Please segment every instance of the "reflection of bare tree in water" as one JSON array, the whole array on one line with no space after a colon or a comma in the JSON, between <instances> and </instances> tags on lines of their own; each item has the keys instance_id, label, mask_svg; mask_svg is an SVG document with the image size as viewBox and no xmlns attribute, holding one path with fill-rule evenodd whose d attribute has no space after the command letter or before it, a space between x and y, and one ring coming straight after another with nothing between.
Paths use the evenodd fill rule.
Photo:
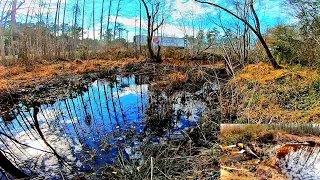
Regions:
<instances>
[{"instance_id":1,"label":"reflection of bare tree in water","mask_svg":"<svg viewBox=\"0 0 320 180\"><path fill-rule=\"evenodd\" d=\"M110 124L111 124L113 130L113 126L110 110L109 103L107 91L106 85L104 83L103 88L103 90L105 98L107 111L109 119Z\"/></svg>"},{"instance_id":2,"label":"reflection of bare tree in water","mask_svg":"<svg viewBox=\"0 0 320 180\"><path fill-rule=\"evenodd\" d=\"M100 173L107 170L102 164L107 164L111 161L117 161L116 157L118 153L123 163L132 157L134 162L139 164L141 154L138 149L142 146L152 143L152 139L157 135L162 135L167 132L170 138L172 131L176 132L175 125L183 114L187 114L182 110L177 112L173 105L178 97L166 96L160 90L149 94L147 81L149 79L142 76L129 76L125 78L116 77L112 83L101 81L94 82L92 86L87 88L85 92L69 92L70 98L64 98L52 104L44 105L37 103L33 103L31 108L23 106L23 108L17 107L13 114L11 119L15 119L12 124L0 122L0 128L1 132L6 132L5 136L0 134L0 141L3 145L0 147L7 159L11 161L13 165L29 174L33 172L38 173L44 169L49 168L44 172L57 173L52 167L54 167L64 173L70 173L66 167L77 167L79 172L83 171L96 172ZM45 157L38 158L39 155L31 150L35 150L45 154L52 164L47 166ZM185 102L185 93L179 93L179 101ZM146 124L142 120L145 114L147 115ZM142 133L145 126L147 133ZM28 164L34 164L28 169ZM55 162L51 161L52 156ZM62 148L66 143L66 148Z\"/></svg>"},{"instance_id":3,"label":"reflection of bare tree in water","mask_svg":"<svg viewBox=\"0 0 320 180\"><path fill-rule=\"evenodd\" d=\"M91 112L91 115L94 123L92 124L96 127L92 127L92 129L97 131L98 136L99 136L99 132L97 130L98 126L97 125L97 121L95 113L94 109L93 111L92 100L91 100L93 96L94 98L94 96L93 92L91 95L90 90L93 88L89 88L88 91L88 100Z\"/></svg>"},{"instance_id":4,"label":"reflection of bare tree in water","mask_svg":"<svg viewBox=\"0 0 320 180\"><path fill-rule=\"evenodd\" d=\"M112 90L114 87L114 85L113 84L109 84L110 90L110 95L113 108L115 120L116 120L117 126L120 126L119 122L120 124L119 119L117 113L116 107L113 94Z\"/></svg>"},{"instance_id":5,"label":"reflection of bare tree in water","mask_svg":"<svg viewBox=\"0 0 320 180\"><path fill-rule=\"evenodd\" d=\"M80 134L76 125L74 121L75 120L79 120L74 118L71 110L68 104L68 102L69 101L65 100L64 101L65 104L64 104L67 110L68 114L70 120L72 125L77 137L81 143L81 141ZM75 114L77 114L76 111Z\"/></svg>"},{"instance_id":6,"label":"reflection of bare tree in water","mask_svg":"<svg viewBox=\"0 0 320 180\"><path fill-rule=\"evenodd\" d=\"M3 146L1 147L0 160L1 158L0 164L6 172L10 173L13 176L17 178L22 178L28 176L24 172L19 169L28 170L30 174L35 174L33 168L35 168L35 164L30 161L31 165L26 161L20 159L28 159L34 156L24 149L27 148L54 155L62 165L67 165L63 157L60 156L53 147L49 143L42 132L40 126L38 119L38 113L41 111L39 106L40 104L35 103L32 116L27 117L25 112L18 111L20 115L20 117L15 116L18 122L17 124L23 131L26 136L25 139L29 139L32 141L38 142L40 147L34 147L27 144L21 142L16 138L16 134L19 134L18 130L15 127L13 122L10 127L4 126L7 127L6 131L0 122L1 131L0 135L6 138L4 141L2 137L0 139ZM43 150L44 146L49 148L51 151ZM43 146L39 141L39 137L45 145ZM20 121L23 121L25 124L25 126L22 125ZM33 123L30 122L29 119L33 119ZM31 115L30 111L28 111L27 114ZM44 121L48 124L48 119ZM49 124L46 128L50 129ZM2 150L3 147L7 150ZM8 158L6 157L10 157L10 161ZM14 164L10 163L14 161ZM17 164L19 168L16 167ZM25 123L28 122L29 124ZM28 129L28 131L25 130ZM11 145L8 144L11 143Z\"/></svg>"},{"instance_id":7,"label":"reflection of bare tree in water","mask_svg":"<svg viewBox=\"0 0 320 180\"><path fill-rule=\"evenodd\" d=\"M46 139L42 132L40 128L39 122L37 117L39 110L39 106L41 105L37 103L36 105L35 103L33 110L33 114L34 124L37 131L44 143L51 149L54 154L58 159L60 163L64 163L65 162L63 157L60 156L56 151L49 143Z\"/></svg>"},{"instance_id":8,"label":"reflection of bare tree in water","mask_svg":"<svg viewBox=\"0 0 320 180\"><path fill-rule=\"evenodd\" d=\"M4 132L8 132L9 134L9 136L13 137L13 140L16 140L14 137L14 135L11 130L12 129L10 129L6 126L4 126L8 128L5 130L0 123L0 127L3 133ZM15 147L16 148L21 152L21 154L27 157L30 155L31 154L29 154L20 148L15 141L13 141L13 144Z\"/></svg>"},{"instance_id":9,"label":"reflection of bare tree in water","mask_svg":"<svg viewBox=\"0 0 320 180\"><path fill-rule=\"evenodd\" d=\"M124 125L126 123L126 119L122 104L120 100L119 91L120 86L119 88L118 83L117 79L116 78L115 80L115 84L117 97L119 105L119 106L121 113Z\"/></svg>"},{"instance_id":10,"label":"reflection of bare tree in water","mask_svg":"<svg viewBox=\"0 0 320 180\"><path fill-rule=\"evenodd\" d=\"M9 173L13 176L15 177L13 178L26 178L29 176L27 175L11 163L11 161L7 159L5 155L3 154L1 148L0 151L0 165L5 171ZM3 172L2 173L3 175Z\"/></svg>"},{"instance_id":11,"label":"reflection of bare tree in water","mask_svg":"<svg viewBox=\"0 0 320 180\"><path fill-rule=\"evenodd\" d=\"M146 111L147 116L146 121L146 130L149 129L152 133L156 133L157 135L161 135L164 133L165 129L171 129L173 121L174 121L172 103L171 101L166 99L163 95L161 91L155 91L154 94L149 97L149 105Z\"/></svg>"}]
</instances>

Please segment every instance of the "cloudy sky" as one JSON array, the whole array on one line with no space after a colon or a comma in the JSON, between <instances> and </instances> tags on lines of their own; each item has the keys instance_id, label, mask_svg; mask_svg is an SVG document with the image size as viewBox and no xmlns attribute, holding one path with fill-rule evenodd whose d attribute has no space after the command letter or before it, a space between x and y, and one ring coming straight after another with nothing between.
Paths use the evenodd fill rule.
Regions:
<instances>
[{"instance_id":1,"label":"cloudy sky","mask_svg":"<svg viewBox=\"0 0 320 180\"><path fill-rule=\"evenodd\" d=\"M207 31L216 28L219 30L218 24L222 23L224 26L232 28L236 22L234 18L216 8L206 5L201 4L192 0L162 0L159 21L164 17L165 23L159 31L168 36L182 37L185 35L191 35L195 34L201 29ZM20 0L25 2L17 12L18 13L17 20L24 23L28 14L28 21L35 22L39 21L39 14L43 12L45 19L48 12L49 22L53 24L56 11L57 2L61 1L60 20L61 25L64 11L66 8L66 17L65 22L72 25L74 21L73 15L75 10L76 0ZM295 18L290 14L288 9L282 7L285 6L281 0L257 0L255 5L258 15L261 20L262 31L280 24L291 24L297 22ZM92 38L94 33L99 38L101 12L103 0L79 0L79 11L77 19L80 26L81 24L83 2L85 2L84 21L84 27L87 37ZM119 16L117 21L123 25L128 31L130 40L135 34L139 34L140 0L121 0ZM235 12L236 10L234 3L229 0L206 0L217 3ZM112 0L111 17L111 28L113 28L118 4L119 0ZM109 6L109 0L104 0L103 29L106 30L107 24L107 18ZM143 8L142 15L143 34L146 34L146 16ZM94 24L93 21L93 1L95 5L94 11ZM4 0L1 1L0 7L4 5ZM223 20L220 22L219 17Z\"/></svg>"}]
</instances>

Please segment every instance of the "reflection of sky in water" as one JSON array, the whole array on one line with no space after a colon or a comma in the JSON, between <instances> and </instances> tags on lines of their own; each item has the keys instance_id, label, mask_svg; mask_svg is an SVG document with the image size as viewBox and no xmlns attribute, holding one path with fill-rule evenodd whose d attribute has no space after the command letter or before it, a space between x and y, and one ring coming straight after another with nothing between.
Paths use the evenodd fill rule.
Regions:
<instances>
[{"instance_id":1,"label":"reflection of sky in water","mask_svg":"<svg viewBox=\"0 0 320 180\"><path fill-rule=\"evenodd\" d=\"M282 173L286 174L288 178L294 180L298 180L302 179L305 180L316 180L320 179L320 147L312 147L302 146L302 147L298 149L295 152L292 148L289 152L284 158L278 159L278 164L281 169Z\"/></svg>"},{"instance_id":2,"label":"reflection of sky in water","mask_svg":"<svg viewBox=\"0 0 320 180\"><path fill-rule=\"evenodd\" d=\"M142 153L136 150L139 146L141 141L136 135L142 133L145 126L142 120L145 116L144 113L148 107L149 99L152 93L148 91L148 84L137 85L135 76L117 77L117 82L112 84L105 81L99 80L94 82L89 86L87 91L76 95L71 98L60 100L52 104L41 105L40 111L37 115L41 130L49 144L74 167L77 167L79 171L94 171L98 173L106 164L110 164L117 159L118 152L118 148L122 149L126 158L135 159L141 159ZM21 167L23 163L27 161L32 162L32 168L41 167L46 171L36 170L32 170L36 173L53 173L57 174L62 173L57 169L62 169L63 172L68 172L69 168L64 168L59 165L57 159L51 154L22 146L2 136L0 147L4 149L10 149L21 160L14 162ZM6 132L9 136L14 136L18 141L41 150L51 151L43 142L33 127L32 107L30 111L23 111L23 107L21 104L22 109L13 111L17 120L5 123L1 120L0 127L2 132ZM156 143L162 143L169 138L174 138L181 137L180 131L196 125L196 121L199 117L205 106L202 102L192 99L191 94L186 94L186 103L181 104L181 93L176 93L173 97L177 103L173 105L174 113L181 111L182 115L178 121L175 117L175 123L174 130L162 137L152 140ZM12 161L14 156L8 156Z\"/></svg>"}]
</instances>

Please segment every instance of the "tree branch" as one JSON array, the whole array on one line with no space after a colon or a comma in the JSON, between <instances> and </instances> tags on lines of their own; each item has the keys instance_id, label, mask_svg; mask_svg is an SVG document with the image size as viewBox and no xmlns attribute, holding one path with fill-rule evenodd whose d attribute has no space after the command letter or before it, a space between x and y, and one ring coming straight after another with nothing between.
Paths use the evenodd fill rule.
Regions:
<instances>
[{"instance_id":1,"label":"tree branch","mask_svg":"<svg viewBox=\"0 0 320 180\"><path fill-rule=\"evenodd\" d=\"M204 4L206 4L217 7L221 9L241 21L245 24L253 31L260 41L263 46L268 57L272 65L275 69L277 69L281 68L276 61L271 52L269 49L269 48L260 31L260 28L259 19L253 8L253 1L251 0L251 1L250 5L257 22L256 27L257 25L257 29L256 29L246 20L240 17L234 13L227 9L219 5L214 3L197 0L194 1Z\"/></svg>"},{"instance_id":2,"label":"tree branch","mask_svg":"<svg viewBox=\"0 0 320 180\"><path fill-rule=\"evenodd\" d=\"M146 3L145 0L140 0L142 1L147 13L148 18L150 16L148 8Z\"/></svg>"},{"instance_id":3,"label":"tree branch","mask_svg":"<svg viewBox=\"0 0 320 180\"><path fill-rule=\"evenodd\" d=\"M153 32L157 31L162 24L163 26L164 20L163 18L161 22L154 30L153 28Z\"/></svg>"},{"instance_id":4,"label":"tree branch","mask_svg":"<svg viewBox=\"0 0 320 180\"><path fill-rule=\"evenodd\" d=\"M26 147L40 151L52 154L54 154L54 153L44 150L30 146L26 144L20 142L13 138L8 135L1 132L0 131L0 135L2 135L19 144Z\"/></svg>"},{"instance_id":5,"label":"tree branch","mask_svg":"<svg viewBox=\"0 0 320 180\"><path fill-rule=\"evenodd\" d=\"M7 15L3 16L4 14L4 10L2 13L2 16L0 20L0 23L6 19L10 16L11 16L11 13L9 12L7 12ZM15 10L19 10L20 8L23 4L23 2L21 2L18 7L15 8ZM4 6L3 10L5 8Z\"/></svg>"},{"instance_id":6,"label":"tree branch","mask_svg":"<svg viewBox=\"0 0 320 180\"><path fill-rule=\"evenodd\" d=\"M227 9L219 5L214 3L208 2L197 0L194 1L204 4L206 4L211 5L219 8L223 10L236 18L244 23L256 34L258 34L258 33L254 27L248 22L244 19L240 17L234 13Z\"/></svg>"}]
</instances>

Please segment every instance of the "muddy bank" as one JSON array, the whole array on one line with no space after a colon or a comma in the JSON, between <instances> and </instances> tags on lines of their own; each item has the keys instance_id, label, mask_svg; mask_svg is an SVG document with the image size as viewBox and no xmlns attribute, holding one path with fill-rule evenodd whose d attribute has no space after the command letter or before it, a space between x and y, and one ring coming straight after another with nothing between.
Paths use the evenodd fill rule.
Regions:
<instances>
[{"instance_id":1,"label":"muddy bank","mask_svg":"<svg viewBox=\"0 0 320 180\"><path fill-rule=\"evenodd\" d=\"M115 75L126 75L135 74L137 75L146 74L154 76L155 80L161 80L165 76L171 72L177 71L181 71L185 72L189 71L195 68L190 67L168 64L162 64L146 63L131 63L127 64L124 68L119 68L101 69L97 71L78 74L56 75L56 76L45 81L37 82L34 87L20 87L13 89L5 91L1 91L0 96L0 112L5 112L9 110L16 104L20 102L27 104L30 102L36 101L42 103L49 103L54 101L58 98L62 98L71 95L73 91L77 91L85 89L87 85L96 80L100 78L114 80ZM216 72L221 78L226 79L228 78L225 69L212 69L207 67L199 68L202 70L212 75ZM196 89L204 83L204 81L193 84L188 84L193 86L192 89ZM30 79L31 82L35 80Z\"/></svg>"}]
</instances>

